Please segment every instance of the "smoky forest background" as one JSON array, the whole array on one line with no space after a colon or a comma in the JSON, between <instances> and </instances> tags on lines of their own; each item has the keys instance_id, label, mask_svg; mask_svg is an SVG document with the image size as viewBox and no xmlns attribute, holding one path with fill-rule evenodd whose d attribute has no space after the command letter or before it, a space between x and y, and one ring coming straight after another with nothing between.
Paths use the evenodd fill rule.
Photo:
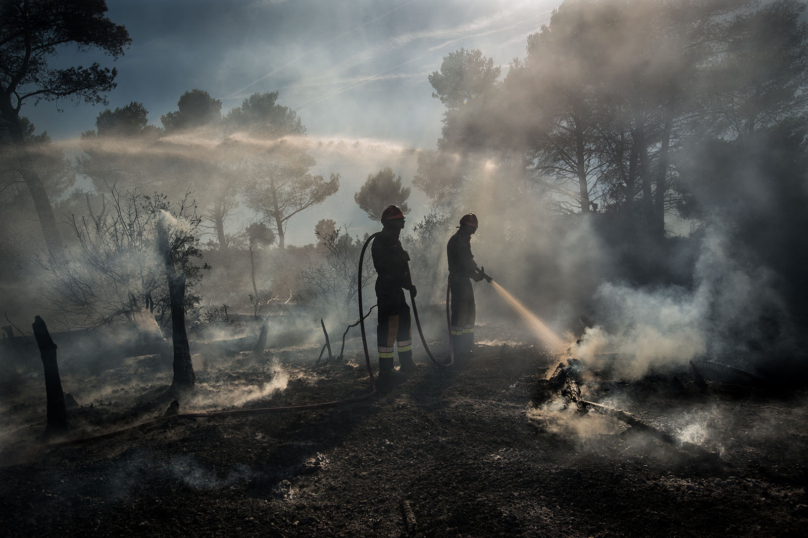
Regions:
<instances>
[{"instance_id":1,"label":"smoky forest background","mask_svg":"<svg viewBox=\"0 0 808 538\"><path fill-rule=\"evenodd\" d=\"M808 144L808 33L803 2L796 0L566 0L526 39L522 56L509 60L464 47L447 54L427 77L434 92L421 97L442 104L441 137L430 147L419 148L378 140L347 141L307 136L305 116L284 105L283 92L255 92L229 111L202 87L190 87L178 97L175 109L157 118L140 102L106 109L107 95L116 89L117 70L97 63L65 67L58 62L59 46L104 53L110 63L135 45L125 27L106 19L104 2L2 2L0 33L0 307L4 311L3 349L34 344L29 323L39 314L65 342L65 365L89 363L99 369L140 347L172 339L172 320L182 314L191 344L254 339L265 326L271 346L320 342L319 324L342 328L356 319L358 252L386 205L398 204L406 214L417 204L421 218L408 220L403 237L423 304L443 305L446 278L445 245L461 215L474 211L482 223L472 245L478 263L569 341L579 340L580 356L593 360L604 349L624 355L620 374L630 379L705 356L759 373L803 375L808 302L805 269L808 259ZM74 138L54 140L25 114L45 100L98 109L95 127ZM5 392L38 367L18 353L7 352L1 373ZM512 312L486 288L477 292L481 324L512 318ZM337 222L330 207L353 202L367 215L368 222ZM364 266L365 310L373 305L373 268ZM313 222L302 243L287 239L306 217ZM344 196L346 178L361 186Z\"/></svg>"}]
</instances>

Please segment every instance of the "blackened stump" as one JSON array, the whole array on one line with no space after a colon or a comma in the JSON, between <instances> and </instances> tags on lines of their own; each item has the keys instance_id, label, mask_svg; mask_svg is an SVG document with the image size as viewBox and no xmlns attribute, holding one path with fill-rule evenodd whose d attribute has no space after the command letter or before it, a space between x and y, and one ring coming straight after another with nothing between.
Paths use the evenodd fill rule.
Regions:
<instances>
[{"instance_id":1,"label":"blackened stump","mask_svg":"<svg viewBox=\"0 0 808 538\"><path fill-rule=\"evenodd\" d=\"M268 320L265 319L262 324L259 336L255 346L253 352L254 357L259 360L263 358L263 354L266 347L267 338L268 334Z\"/></svg>"},{"instance_id":2,"label":"blackened stump","mask_svg":"<svg viewBox=\"0 0 808 538\"><path fill-rule=\"evenodd\" d=\"M47 422L46 435L60 434L67 433L69 426L64 393L62 388L57 361L57 346L53 341L44 322L40 316L36 316L33 325L33 331L39 348L44 369L47 403Z\"/></svg>"}]
</instances>

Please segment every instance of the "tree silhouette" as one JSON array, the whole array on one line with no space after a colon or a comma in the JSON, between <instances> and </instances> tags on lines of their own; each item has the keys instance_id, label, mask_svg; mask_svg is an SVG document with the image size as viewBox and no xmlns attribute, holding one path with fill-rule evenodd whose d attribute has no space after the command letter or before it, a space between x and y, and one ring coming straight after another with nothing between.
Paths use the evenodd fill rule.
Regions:
<instances>
[{"instance_id":1,"label":"tree silhouette","mask_svg":"<svg viewBox=\"0 0 808 538\"><path fill-rule=\"evenodd\" d=\"M42 180L34 168L32 155L27 151L23 122L20 113L25 103L45 100L74 99L92 104L105 103L104 93L115 88L116 69L103 68L96 62L89 66L51 67L48 60L56 54L57 48L73 44L81 51L98 49L114 58L120 56L131 41L124 26L114 24L105 15L107 8L105 1L66 2L62 0L6 0L0 5L0 117L14 146L18 151L21 164L20 173L32 196L50 255L60 255L62 247L52 207Z\"/></svg>"},{"instance_id":2,"label":"tree silhouette","mask_svg":"<svg viewBox=\"0 0 808 538\"><path fill-rule=\"evenodd\" d=\"M374 175L370 174L360 190L354 197L356 203L367 213L369 218L379 222L384 209L391 205L397 205L405 214L409 212L409 208L406 203L411 191L410 188L402 187L402 180L400 176L396 178L391 168L387 167Z\"/></svg>"},{"instance_id":3,"label":"tree silhouette","mask_svg":"<svg viewBox=\"0 0 808 538\"><path fill-rule=\"evenodd\" d=\"M240 196L246 187L245 182L250 174L255 149L250 150L232 138L227 138L216 150L216 160L207 172L212 176L205 193L200 193L201 202L206 209L204 216L210 223L217 236L220 248L224 250L228 247L229 241L225 231L225 221L240 205ZM305 129L295 111L277 104L278 92L256 93L244 100L241 106L233 109L223 118L222 125L226 133L247 133L252 136L264 140L274 140L289 135L305 135Z\"/></svg>"},{"instance_id":4,"label":"tree silhouette","mask_svg":"<svg viewBox=\"0 0 808 538\"><path fill-rule=\"evenodd\" d=\"M330 240L337 235L338 231L337 232L336 222L332 219L320 219L315 226L315 236L317 239L318 244L322 245Z\"/></svg>"},{"instance_id":5,"label":"tree silhouette","mask_svg":"<svg viewBox=\"0 0 808 538\"><path fill-rule=\"evenodd\" d=\"M275 239L273 231L264 223L255 222L244 228L247 235L249 244L251 248L262 247L260 248L266 247L274 243Z\"/></svg>"},{"instance_id":6,"label":"tree silhouette","mask_svg":"<svg viewBox=\"0 0 808 538\"><path fill-rule=\"evenodd\" d=\"M279 147L268 152L254 162L250 180L246 190L248 207L263 215L270 227L278 238L278 245L282 250L285 246L285 233L288 222L292 217L314 205L320 204L328 197L337 192L339 185L339 174L331 174L330 180L326 180L320 175L308 174L309 169L316 164L313 158L303 152L293 148Z\"/></svg>"},{"instance_id":7,"label":"tree silhouette","mask_svg":"<svg viewBox=\"0 0 808 538\"><path fill-rule=\"evenodd\" d=\"M277 104L279 91L268 93L256 93L245 99L240 107L235 108L228 113L224 120L225 125L235 131L245 131L262 137L277 138L290 135L303 135L306 131L295 111L287 107Z\"/></svg>"},{"instance_id":8,"label":"tree silhouette","mask_svg":"<svg viewBox=\"0 0 808 538\"><path fill-rule=\"evenodd\" d=\"M119 107L114 110L106 109L99 113L96 119L96 129L83 132L81 136L81 147L84 153L76 158L77 171L92 180L95 192L86 194L86 200L92 219L96 218L91 207L92 198L96 198L95 203L101 206L101 214L106 208L106 201L104 197L111 197L113 187L120 192L139 190L149 191L157 189L165 191L165 185L161 185L165 168L164 164L160 159L146 158L140 152L119 151L120 145L115 142L126 142L126 148L147 148L156 142L161 135L160 129L148 125L148 111L142 103L134 101L123 107ZM184 190L179 193L170 193L172 197L184 194Z\"/></svg>"},{"instance_id":9,"label":"tree silhouette","mask_svg":"<svg viewBox=\"0 0 808 538\"><path fill-rule=\"evenodd\" d=\"M478 149L488 143L484 133L488 127L484 110L489 104L489 99L495 92L496 83L500 74L500 68L493 65L493 59L484 57L480 50L466 50L462 48L448 55L443 59L440 72L434 72L427 78L435 90L431 96L439 99L446 108L443 121L442 137L438 142L438 148L445 151L458 151Z\"/></svg>"},{"instance_id":10,"label":"tree silhouette","mask_svg":"<svg viewBox=\"0 0 808 538\"><path fill-rule=\"evenodd\" d=\"M160 133L156 127L148 125L148 111L142 103L133 101L123 107L116 107L115 110L106 109L99 114L96 119L96 132L88 131L82 135L88 137L98 136L105 137L113 136L122 137L130 137L148 134L155 136Z\"/></svg>"},{"instance_id":11,"label":"tree silhouette","mask_svg":"<svg viewBox=\"0 0 808 538\"><path fill-rule=\"evenodd\" d=\"M166 133L171 133L179 130L212 125L218 123L221 119L221 101L212 97L207 92L197 89L183 93L178 102L178 110L166 114L161 117Z\"/></svg>"}]
</instances>

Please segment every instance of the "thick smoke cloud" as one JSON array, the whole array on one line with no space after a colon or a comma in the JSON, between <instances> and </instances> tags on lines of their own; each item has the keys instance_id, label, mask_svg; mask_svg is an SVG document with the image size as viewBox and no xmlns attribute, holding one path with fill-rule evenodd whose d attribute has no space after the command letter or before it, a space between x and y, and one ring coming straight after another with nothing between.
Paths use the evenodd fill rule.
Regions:
<instances>
[{"instance_id":1,"label":"thick smoke cloud","mask_svg":"<svg viewBox=\"0 0 808 538\"><path fill-rule=\"evenodd\" d=\"M754 369L754 359L749 357L748 344L755 339L766 341L768 351L784 342L771 341L773 335L764 335L759 324L762 312L782 319L786 316L785 305L773 286L775 275L766 267L744 267L732 253L729 243L720 230L710 227L701 241L701 251L694 270L693 287L670 286L639 289L622 284L606 283L600 286L595 295L595 303L600 305L599 316L604 320L603 324L587 328L576 351L578 358L595 367L603 367L606 354L617 353L621 359L615 366L617 376L629 379L636 379L650 372L663 372L686 368L690 360L706 357L732 361L738 366Z\"/></svg>"}]
</instances>

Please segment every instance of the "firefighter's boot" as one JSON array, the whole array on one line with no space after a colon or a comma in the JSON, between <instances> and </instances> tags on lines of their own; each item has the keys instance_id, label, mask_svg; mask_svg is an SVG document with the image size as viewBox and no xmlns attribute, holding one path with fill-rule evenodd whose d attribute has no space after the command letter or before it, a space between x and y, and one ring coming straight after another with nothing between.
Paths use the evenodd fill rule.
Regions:
<instances>
[{"instance_id":1,"label":"firefighter's boot","mask_svg":"<svg viewBox=\"0 0 808 538\"><path fill-rule=\"evenodd\" d=\"M467 358L465 345L466 341L462 334L458 334L456 335L452 335L452 347L454 348L455 358L454 364L461 367L466 365L466 358Z\"/></svg>"},{"instance_id":2,"label":"firefighter's boot","mask_svg":"<svg viewBox=\"0 0 808 538\"><path fill-rule=\"evenodd\" d=\"M474 349L475 348L474 341L474 333L464 333L462 337L463 343L462 345L467 362L474 358Z\"/></svg>"},{"instance_id":3,"label":"firefighter's boot","mask_svg":"<svg viewBox=\"0 0 808 538\"><path fill-rule=\"evenodd\" d=\"M411 375L417 371L417 367L416 363L412 360L412 351L408 351L404 352L399 352L400 373L407 375Z\"/></svg>"},{"instance_id":4,"label":"firefighter's boot","mask_svg":"<svg viewBox=\"0 0 808 538\"><path fill-rule=\"evenodd\" d=\"M400 377L394 369L394 359L391 357L379 357L379 372L377 382L377 387L380 392L388 392L400 382Z\"/></svg>"}]
</instances>

